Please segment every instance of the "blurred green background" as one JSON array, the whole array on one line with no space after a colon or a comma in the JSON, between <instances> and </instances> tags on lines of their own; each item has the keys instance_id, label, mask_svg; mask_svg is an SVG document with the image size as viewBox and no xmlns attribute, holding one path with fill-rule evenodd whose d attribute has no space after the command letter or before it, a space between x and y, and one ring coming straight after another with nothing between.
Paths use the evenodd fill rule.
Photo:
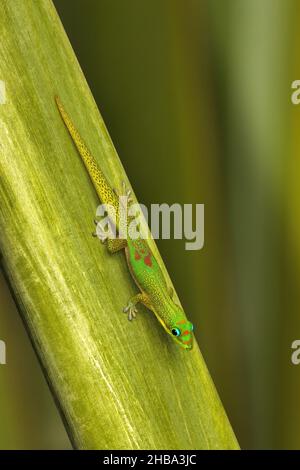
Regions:
<instances>
[{"instance_id":1,"label":"blurred green background","mask_svg":"<svg viewBox=\"0 0 300 470\"><path fill-rule=\"evenodd\" d=\"M300 416L298 401L300 386L300 370L290 362L292 340L300 338L300 227L298 202L300 194L300 108L291 104L291 82L300 78L300 61L298 51L300 1L294 0L54 0L56 7L138 198L142 203L205 203L205 247L199 251L185 251L183 240L158 241L158 245L185 309L195 325L199 344L240 444L244 448L300 448ZM8 365L0 367L0 448L70 448L69 441L5 281L0 277L0 338L6 341Z\"/></svg>"}]
</instances>

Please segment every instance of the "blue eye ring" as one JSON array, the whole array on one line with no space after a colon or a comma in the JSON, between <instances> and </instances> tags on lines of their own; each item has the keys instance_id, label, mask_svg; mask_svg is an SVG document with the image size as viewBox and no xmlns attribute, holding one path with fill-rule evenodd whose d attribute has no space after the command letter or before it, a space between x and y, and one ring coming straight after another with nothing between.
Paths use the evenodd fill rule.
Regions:
<instances>
[{"instance_id":1,"label":"blue eye ring","mask_svg":"<svg viewBox=\"0 0 300 470\"><path fill-rule=\"evenodd\" d=\"M191 331L195 330L194 329L194 326L191 322Z\"/></svg>"},{"instance_id":2,"label":"blue eye ring","mask_svg":"<svg viewBox=\"0 0 300 470\"><path fill-rule=\"evenodd\" d=\"M179 328L173 328L171 331L172 335L176 336L176 337L180 336L181 332L180 332Z\"/></svg>"}]
</instances>

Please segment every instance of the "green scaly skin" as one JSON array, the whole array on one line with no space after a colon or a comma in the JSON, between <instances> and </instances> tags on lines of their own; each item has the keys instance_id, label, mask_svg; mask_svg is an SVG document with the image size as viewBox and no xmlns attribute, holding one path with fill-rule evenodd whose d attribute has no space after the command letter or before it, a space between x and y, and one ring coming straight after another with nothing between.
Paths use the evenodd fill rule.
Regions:
<instances>
[{"instance_id":1,"label":"green scaly skin","mask_svg":"<svg viewBox=\"0 0 300 470\"><path fill-rule=\"evenodd\" d=\"M127 239L108 239L107 244L108 250L112 253L125 249L127 263L132 276L140 290L140 293L131 298L123 311L127 313L130 320L136 316L136 306L139 302L143 304L154 313L166 332L182 347L187 350L192 349L193 342L192 323L188 321L184 312L173 300L173 290L167 286L166 281L157 261L150 248L146 240L141 238L135 239L131 239L127 234ZM59 98L55 97L58 109L64 122L83 161L102 204L111 205L114 209L114 216L117 215L116 220L117 229L119 229L119 222L118 218L119 208L119 198L108 182L105 176L97 164L94 158L89 151L64 108Z\"/></svg>"}]
</instances>

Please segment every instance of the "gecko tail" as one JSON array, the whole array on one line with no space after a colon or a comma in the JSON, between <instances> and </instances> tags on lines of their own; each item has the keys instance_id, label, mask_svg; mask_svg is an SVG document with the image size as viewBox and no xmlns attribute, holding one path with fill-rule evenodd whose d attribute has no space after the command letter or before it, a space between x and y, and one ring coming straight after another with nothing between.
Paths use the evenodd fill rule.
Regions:
<instances>
[{"instance_id":1,"label":"gecko tail","mask_svg":"<svg viewBox=\"0 0 300 470\"><path fill-rule=\"evenodd\" d=\"M95 160L88 149L80 135L71 119L65 109L58 95L56 95L55 100L59 111L62 118L81 157L86 166L89 173L92 168L97 167L98 172L102 173Z\"/></svg>"},{"instance_id":2,"label":"gecko tail","mask_svg":"<svg viewBox=\"0 0 300 470\"><path fill-rule=\"evenodd\" d=\"M93 157L79 133L70 117L66 111L58 95L55 95L56 104L63 121L84 163L96 191L102 203L104 204L113 206L117 214L119 207L119 202L114 191L110 186L104 174L98 165L94 157Z\"/></svg>"}]
</instances>

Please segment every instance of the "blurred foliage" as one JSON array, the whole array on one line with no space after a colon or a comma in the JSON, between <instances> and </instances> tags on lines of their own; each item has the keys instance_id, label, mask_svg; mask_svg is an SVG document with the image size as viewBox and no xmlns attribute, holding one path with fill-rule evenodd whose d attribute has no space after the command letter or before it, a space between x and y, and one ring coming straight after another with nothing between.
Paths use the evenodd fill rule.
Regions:
<instances>
[{"instance_id":1,"label":"blurred foliage","mask_svg":"<svg viewBox=\"0 0 300 470\"><path fill-rule=\"evenodd\" d=\"M158 246L185 308L196 325L196 333L204 355L241 446L249 448L299 447L298 393L300 384L300 372L290 364L290 346L300 330L299 315L300 298L298 284L300 272L299 173L299 109L290 103L290 83L300 77L300 63L297 54L299 2L295 0L189 0L127 0L55 0L55 4L139 200L147 205L156 202L205 203L205 248L198 252L186 252L182 241L158 241ZM1 315L16 315L2 294ZM39 372L28 365L31 380L41 380ZM37 422L31 428L42 430L47 434L47 425ZM34 416L37 404L32 400L32 410L27 410L28 416ZM51 404L45 399L43 413L50 413ZM14 397L3 393L3 400L14 403ZM17 425L15 443L22 431ZM12 341L17 344L21 329Z\"/></svg>"},{"instance_id":2,"label":"blurred foliage","mask_svg":"<svg viewBox=\"0 0 300 470\"><path fill-rule=\"evenodd\" d=\"M7 365L0 365L0 415L1 419L0 434L0 449L59 449L70 448L69 440L60 418L30 342L26 334L23 324L14 304L13 299L2 274L0 272L0 297L1 301L0 320L0 337L6 343L7 351Z\"/></svg>"}]
</instances>

